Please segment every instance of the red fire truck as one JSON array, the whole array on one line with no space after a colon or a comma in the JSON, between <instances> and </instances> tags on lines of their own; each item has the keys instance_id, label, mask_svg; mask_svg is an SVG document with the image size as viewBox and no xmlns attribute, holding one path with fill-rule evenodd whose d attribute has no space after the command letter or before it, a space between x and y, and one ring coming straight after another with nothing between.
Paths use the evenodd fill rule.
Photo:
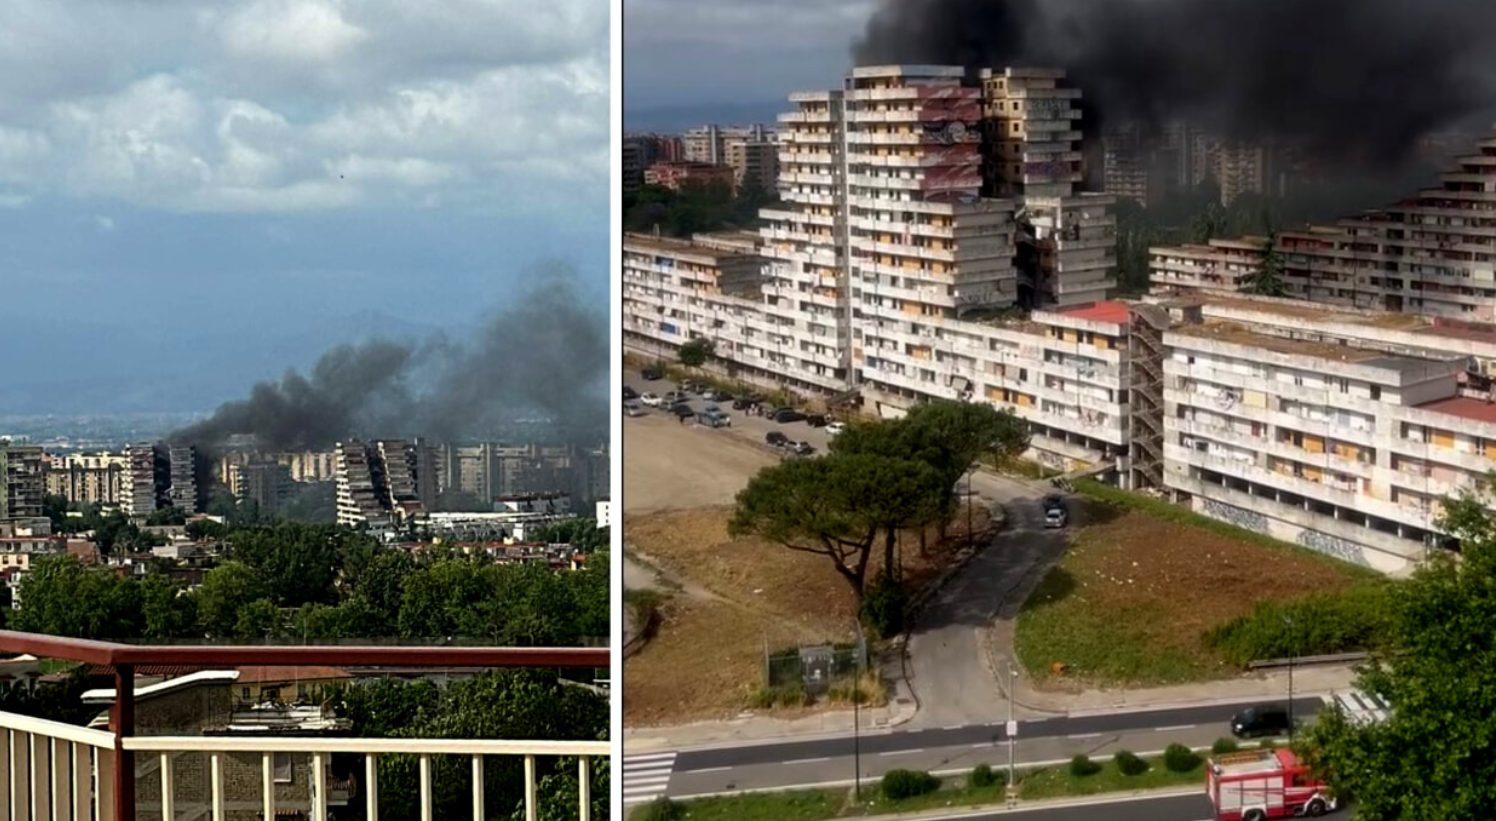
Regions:
<instances>
[{"instance_id":1,"label":"red fire truck","mask_svg":"<svg viewBox=\"0 0 1496 821\"><path fill-rule=\"evenodd\" d=\"M1207 768L1207 793L1212 803L1217 821L1263 821L1267 819L1303 816L1319 816L1336 808L1336 800L1329 794L1327 786L1314 777L1307 766L1301 764L1290 749L1237 752L1213 758Z\"/></svg>"}]
</instances>

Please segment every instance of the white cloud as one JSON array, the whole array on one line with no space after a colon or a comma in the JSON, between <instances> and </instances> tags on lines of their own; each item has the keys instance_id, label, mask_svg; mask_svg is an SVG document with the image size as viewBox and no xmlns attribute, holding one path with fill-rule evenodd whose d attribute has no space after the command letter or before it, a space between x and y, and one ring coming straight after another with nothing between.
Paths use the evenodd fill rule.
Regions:
<instances>
[{"instance_id":1,"label":"white cloud","mask_svg":"<svg viewBox=\"0 0 1496 821\"><path fill-rule=\"evenodd\" d=\"M29 203L31 199L29 196L8 192L0 191L0 207L7 208L19 208Z\"/></svg>"},{"instance_id":2,"label":"white cloud","mask_svg":"<svg viewBox=\"0 0 1496 821\"><path fill-rule=\"evenodd\" d=\"M292 0L259 0L241 8L227 19L220 30L224 44L232 53L253 58L268 58L274 60L322 62L337 59L368 38L369 32L344 20L338 4Z\"/></svg>"},{"instance_id":3,"label":"white cloud","mask_svg":"<svg viewBox=\"0 0 1496 821\"><path fill-rule=\"evenodd\" d=\"M104 215L96 215L93 219L95 226L101 231L111 233L116 230L116 223L112 218Z\"/></svg>"},{"instance_id":4,"label":"white cloud","mask_svg":"<svg viewBox=\"0 0 1496 821\"><path fill-rule=\"evenodd\" d=\"M13 0L27 11L18 23L29 42L64 42L71 36L87 51L100 45L87 21L99 14L121 29L107 58L60 49L51 59L31 51L26 62L47 61L37 83L0 75L0 163L0 181L13 199L51 193L112 199L174 211L295 211L405 202L420 205L504 202L524 208L530 193L551 183L604 197L608 172L606 6L597 0L551 0L541 7L512 0L458 0L437 4L382 0L258 0L228 7L209 0L153 2L138 19L120 11L138 4L105 0ZM26 67L0 53L0 70ZM0 52L10 39L0 30Z\"/></svg>"}]
</instances>

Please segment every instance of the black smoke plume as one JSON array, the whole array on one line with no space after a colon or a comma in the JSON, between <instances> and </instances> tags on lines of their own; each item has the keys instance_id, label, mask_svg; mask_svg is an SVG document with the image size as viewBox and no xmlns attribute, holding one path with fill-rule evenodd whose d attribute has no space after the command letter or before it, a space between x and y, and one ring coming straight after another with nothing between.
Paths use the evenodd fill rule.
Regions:
<instances>
[{"instance_id":1,"label":"black smoke plume","mask_svg":"<svg viewBox=\"0 0 1496 821\"><path fill-rule=\"evenodd\" d=\"M1103 122L1133 122L1155 126L1180 118L1224 136L1253 140L1278 139L1301 147L1321 162L1364 167L1405 161L1419 137L1491 111L1496 80L1496 3L1491 0L883 0L853 50L857 64L926 63L1001 68L1012 66L1065 68L1088 98L1086 126L1092 133Z\"/></svg>"},{"instance_id":2,"label":"black smoke plume","mask_svg":"<svg viewBox=\"0 0 1496 821\"><path fill-rule=\"evenodd\" d=\"M250 437L257 447L269 450L326 449L339 440L356 437L427 437L440 441L488 438L520 419L548 419L549 439L556 444L596 445L607 441L609 406L605 392L610 363L607 316L580 301L571 272L558 264L532 273L535 286L493 317L475 339L455 340L442 336L419 342L381 340L339 346L325 353L306 374L291 369L278 381L255 384L247 398L223 404L210 418L174 433L170 439L215 452L236 437Z\"/></svg>"}]
</instances>

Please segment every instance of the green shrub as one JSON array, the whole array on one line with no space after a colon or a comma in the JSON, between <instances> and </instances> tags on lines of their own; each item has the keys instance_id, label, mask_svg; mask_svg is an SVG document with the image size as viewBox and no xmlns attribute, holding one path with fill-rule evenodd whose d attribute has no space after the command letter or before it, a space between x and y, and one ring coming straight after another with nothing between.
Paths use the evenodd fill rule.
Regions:
<instances>
[{"instance_id":1,"label":"green shrub","mask_svg":"<svg viewBox=\"0 0 1496 821\"><path fill-rule=\"evenodd\" d=\"M1261 602L1249 613L1206 632L1205 641L1232 664L1243 666L1257 660L1358 651L1377 648L1383 643L1389 628L1390 600L1394 583L1367 583L1344 590L1319 593L1289 602Z\"/></svg>"},{"instance_id":2,"label":"green shrub","mask_svg":"<svg viewBox=\"0 0 1496 821\"><path fill-rule=\"evenodd\" d=\"M814 701L800 684L775 687L761 687L752 694L749 699L750 706L757 709L770 709L776 707L792 707L809 706Z\"/></svg>"},{"instance_id":3,"label":"green shrub","mask_svg":"<svg viewBox=\"0 0 1496 821\"><path fill-rule=\"evenodd\" d=\"M861 619L879 637L891 637L903 632L907 603L907 595L900 585L885 575L881 575L865 594L861 606Z\"/></svg>"},{"instance_id":4,"label":"green shrub","mask_svg":"<svg viewBox=\"0 0 1496 821\"><path fill-rule=\"evenodd\" d=\"M1201 762L1201 757L1185 745L1178 743L1172 743L1166 749L1164 755L1165 766L1171 771L1178 773L1187 773L1197 768Z\"/></svg>"},{"instance_id":5,"label":"green shrub","mask_svg":"<svg viewBox=\"0 0 1496 821\"><path fill-rule=\"evenodd\" d=\"M1072 776L1080 778L1097 774L1101 771L1102 765L1092 760L1087 756L1083 754L1077 754L1072 759L1069 765L1069 771Z\"/></svg>"},{"instance_id":6,"label":"green shrub","mask_svg":"<svg viewBox=\"0 0 1496 821\"><path fill-rule=\"evenodd\" d=\"M940 780L927 772L899 769L890 771L883 776L881 783L881 791L885 798L891 800L898 800L926 794L938 790Z\"/></svg>"},{"instance_id":7,"label":"green shrub","mask_svg":"<svg viewBox=\"0 0 1496 821\"><path fill-rule=\"evenodd\" d=\"M1211 751L1213 755L1220 755L1235 752L1239 749L1239 745L1234 739L1222 737L1217 739L1212 746Z\"/></svg>"},{"instance_id":8,"label":"green shrub","mask_svg":"<svg viewBox=\"0 0 1496 821\"><path fill-rule=\"evenodd\" d=\"M1263 750L1274 750L1277 745L1275 741L1270 739L1266 739L1259 742L1258 749Z\"/></svg>"},{"instance_id":9,"label":"green shrub","mask_svg":"<svg viewBox=\"0 0 1496 821\"><path fill-rule=\"evenodd\" d=\"M665 796L661 796L640 808L635 815L631 816L631 821L679 821L686 817L686 811L684 807Z\"/></svg>"},{"instance_id":10,"label":"green shrub","mask_svg":"<svg viewBox=\"0 0 1496 821\"><path fill-rule=\"evenodd\" d=\"M1130 776L1140 775L1148 771L1149 767L1148 763L1130 751L1122 750L1113 757L1118 769L1123 775Z\"/></svg>"},{"instance_id":11,"label":"green shrub","mask_svg":"<svg viewBox=\"0 0 1496 821\"><path fill-rule=\"evenodd\" d=\"M976 766L973 770L969 779L969 786L977 788L989 787L1006 781L1005 775L995 771L987 764L983 763Z\"/></svg>"}]
</instances>

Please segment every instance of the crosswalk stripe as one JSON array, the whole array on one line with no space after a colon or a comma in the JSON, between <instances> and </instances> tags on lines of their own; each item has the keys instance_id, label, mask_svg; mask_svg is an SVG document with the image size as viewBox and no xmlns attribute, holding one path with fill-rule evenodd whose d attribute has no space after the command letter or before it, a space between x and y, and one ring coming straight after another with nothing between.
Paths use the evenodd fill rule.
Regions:
<instances>
[{"instance_id":1,"label":"crosswalk stripe","mask_svg":"<svg viewBox=\"0 0 1496 821\"><path fill-rule=\"evenodd\" d=\"M672 752L625 757L622 768L623 782L622 795L625 804L645 803L665 794L672 774L677 754Z\"/></svg>"}]
</instances>

